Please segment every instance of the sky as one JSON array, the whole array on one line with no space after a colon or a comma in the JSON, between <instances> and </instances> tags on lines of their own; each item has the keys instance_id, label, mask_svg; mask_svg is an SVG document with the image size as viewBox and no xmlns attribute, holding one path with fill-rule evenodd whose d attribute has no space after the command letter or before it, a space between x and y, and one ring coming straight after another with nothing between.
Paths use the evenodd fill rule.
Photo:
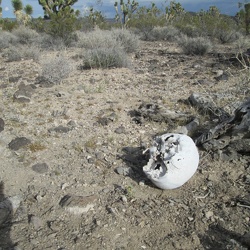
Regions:
<instances>
[{"instance_id":1,"label":"sky","mask_svg":"<svg viewBox=\"0 0 250 250\"><path fill-rule=\"evenodd\" d=\"M219 9L222 14L226 14L234 16L239 10L238 7L238 2L241 0L178 0L175 2L179 2L186 11L192 11L197 12L201 10L208 10L209 6L215 6ZM115 13L114 4L115 0L102 0L102 4L97 5L96 3L97 1L82 0L78 0L78 2L73 5L74 8L80 10L81 14L86 13L86 9L91 6L93 6L95 10L101 11L104 16L108 18L115 18ZM43 16L43 8L39 5L38 0L22 0L23 5L30 4L33 8L33 12L32 17L37 18L35 17ZM2 0L2 18L14 18L13 9L11 4L11 0ZM156 5L157 3L158 8L163 9L171 1L159 0L136 0L139 2L139 6L150 6L153 1ZM127 3L127 0L123 1Z\"/></svg>"}]
</instances>

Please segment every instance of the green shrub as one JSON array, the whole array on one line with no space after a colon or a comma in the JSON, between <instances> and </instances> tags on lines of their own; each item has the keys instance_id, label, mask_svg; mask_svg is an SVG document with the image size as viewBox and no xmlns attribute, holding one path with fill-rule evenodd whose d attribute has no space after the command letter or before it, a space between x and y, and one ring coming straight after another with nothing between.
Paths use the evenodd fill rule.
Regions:
<instances>
[{"instance_id":1,"label":"green shrub","mask_svg":"<svg viewBox=\"0 0 250 250\"><path fill-rule=\"evenodd\" d=\"M56 84L60 84L63 79L67 78L72 71L73 69L72 63L68 59L61 55L59 55L59 56L52 59L48 59L41 61L41 69L42 67L41 77L51 83Z\"/></svg>"},{"instance_id":2,"label":"green shrub","mask_svg":"<svg viewBox=\"0 0 250 250\"><path fill-rule=\"evenodd\" d=\"M126 53L121 48L117 48L113 47L114 48L100 48L90 49L85 52L83 62L82 68L84 69L93 68L105 68L118 67L116 68L123 67L128 67L129 65L128 59Z\"/></svg>"},{"instance_id":3,"label":"green shrub","mask_svg":"<svg viewBox=\"0 0 250 250\"><path fill-rule=\"evenodd\" d=\"M185 54L198 55L203 55L210 51L210 50L212 46L210 40L207 38L202 37L192 38L182 35L178 41L179 46L180 46Z\"/></svg>"},{"instance_id":4,"label":"green shrub","mask_svg":"<svg viewBox=\"0 0 250 250\"><path fill-rule=\"evenodd\" d=\"M15 28L17 27L17 22L15 21L13 21L9 19L1 19L1 24L2 30L7 31L11 31Z\"/></svg>"},{"instance_id":5,"label":"green shrub","mask_svg":"<svg viewBox=\"0 0 250 250\"><path fill-rule=\"evenodd\" d=\"M61 10L57 13L51 13L50 18L48 22L45 27L45 32L55 38L60 38L64 41L65 45L70 46L76 42L77 37L75 33L76 29L80 29L79 22L78 23L77 18L73 13L69 12L71 11L67 8L63 10Z\"/></svg>"}]
</instances>

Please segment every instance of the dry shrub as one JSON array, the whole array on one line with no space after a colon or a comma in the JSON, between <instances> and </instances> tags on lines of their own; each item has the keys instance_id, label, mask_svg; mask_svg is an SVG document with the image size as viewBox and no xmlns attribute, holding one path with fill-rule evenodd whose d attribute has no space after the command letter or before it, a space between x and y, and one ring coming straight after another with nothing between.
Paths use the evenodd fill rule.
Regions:
<instances>
[{"instance_id":1,"label":"dry shrub","mask_svg":"<svg viewBox=\"0 0 250 250\"><path fill-rule=\"evenodd\" d=\"M18 38L13 34L7 31L1 31L0 29L0 49L4 49L10 47L12 45L16 45L18 42Z\"/></svg>"},{"instance_id":2,"label":"dry shrub","mask_svg":"<svg viewBox=\"0 0 250 250\"><path fill-rule=\"evenodd\" d=\"M116 30L106 31L97 29L93 31L86 34L78 32L78 46L85 49L83 52L83 63L82 68L99 68L122 67L128 67L129 65L128 58L126 52L130 52L135 51L138 46L138 38L129 31L125 30L121 30L115 29Z\"/></svg>"},{"instance_id":3,"label":"dry shrub","mask_svg":"<svg viewBox=\"0 0 250 250\"><path fill-rule=\"evenodd\" d=\"M4 50L3 56L8 59L6 60L10 62L13 61L19 61L23 59L32 59L36 61L38 61L40 56L40 51L39 47L33 45L27 46L29 45L15 46L12 45L10 46Z\"/></svg>"},{"instance_id":4,"label":"dry shrub","mask_svg":"<svg viewBox=\"0 0 250 250\"><path fill-rule=\"evenodd\" d=\"M29 45L33 43L36 43L37 40L40 35L34 30L31 29L25 26L20 26L12 32L17 38L19 43L22 44L27 44Z\"/></svg>"},{"instance_id":5,"label":"dry shrub","mask_svg":"<svg viewBox=\"0 0 250 250\"><path fill-rule=\"evenodd\" d=\"M84 55L83 65L82 67L86 69L91 68L99 68L124 67L128 67L129 64L127 56L125 52L120 48L97 48L95 49L91 49L86 51Z\"/></svg>"},{"instance_id":6,"label":"dry shrub","mask_svg":"<svg viewBox=\"0 0 250 250\"><path fill-rule=\"evenodd\" d=\"M178 43L179 45L182 49L185 54L198 55L203 55L207 53L211 50L212 46L212 45L209 39L204 37L199 37L193 38L185 36L187 35L183 35L179 38Z\"/></svg>"},{"instance_id":7,"label":"dry shrub","mask_svg":"<svg viewBox=\"0 0 250 250\"><path fill-rule=\"evenodd\" d=\"M42 60L41 63L40 62L42 68L41 77L45 80L54 84L60 84L63 79L67 78L72 71L73 70L73 66L70 60L61 55L58 56L52 59Z\"/></svg>"}]
</instances>

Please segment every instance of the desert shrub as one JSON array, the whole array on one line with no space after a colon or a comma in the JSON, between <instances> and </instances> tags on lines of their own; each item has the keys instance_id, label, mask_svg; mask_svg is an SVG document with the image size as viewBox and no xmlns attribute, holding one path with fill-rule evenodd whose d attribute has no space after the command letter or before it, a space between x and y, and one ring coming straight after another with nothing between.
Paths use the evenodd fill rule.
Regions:
<instances>
[{"instance_id":1,"label":"desert shrub","mask_svg":"<svg viewBox=\"0 0 250 250\"><path fill-rule=\"evenodd\" d=\"M227 30L217 29L216 36L218 39L222 44L235 42L235 41L239 39L242 35L241 33L230 30Z\"/></svg>"},{"instance_id":2,"label":"desert shrub","mask_svg":"<svg viewBox=\"0 0 250 250\"><path fill-rule=\"evenodd\" d=\"M136 50L138 48L139 44L139 38L130 31L128 30L116 29L110 30L112 31L107 30L103 30L97 29L96 30L86 33L80 32L76 33L78 34L78 46L82 48L91 49L104 48L123 47L126 52L132 52Z\"/></svg>"},{"instance_id":3,"label":"desert shrub","mask_svg":"<svg viewBox=\"0 0 250 250\"><path fill-rule=\"evenodd\" d=\"M123 67L127 67L129 64L127 56L123 49L114 47L112 48L100 48L90 49L85 52L83 62L82 68L84 69L93 68L100 68Z\"/></svg>"},{"instance_id":4,"label":"desert shrub","mask_svg":"<svg viewBox=\"0 0 250 250\"><path fill-rule=\"evenodd\" d=\"M222 31L229 32L235 32L239 30L239 26L238 26L236 21L233 18L222 15L218 13L214 13L210 11L205 12L203 11L199 11L201 12L195 14L185 13L185 15L183 15L181 19L177 20L172 24L177 28L183 33L190 37L195 37L204 36L212 38L217 38L217 36L218 32Z\"/></svg>"},{"instance_id":5,"label":"desert shrub","mask_svg":"<svg viewBox=\"0 0 250 250\"><path fill-rule=\"evenodd\" d=\"M110 48L114 47L118 45L118 43L113 37L110 31L106 31L98 29L87 33L79 32L77 33L78 37L78 44L77 42L78 47L83 48L89 49L98 48Z\"/></svg>"},{"instance_id":6,"label":"desert shrub","mask_svg":"<svg viewBox=\"0 0 250 250\"><path fill-rule=\"evenodd\" d=\"M18 43L18 39L15 35L10 32L4 31L0 31L0 48L3 49L10 47L12 45L16 45Z\"/></svg>"},{"instance_id":7,"label":"desert shrub","mask_svg":"<svg viewBox=\"0 0 250 250\"><path fill-rule=\"evenodd\" d=\"M180 46L185 54L199 55L203 55L210 51L210 50L212 46L210 40L207 38L202 37L192 38L185 36L187 35L182 35L178 41L179 46Z\"/></svg>"},{"instance_id":8,"label":"desert shrub","mask_svg":"<svg viewBox=\"0 0 250 250\"><path fill-rule=\"evenodd\" d=\"M40 55L40 50L37 46L29 45L25 45L19 46L21 45L15 46L11 45L11 46L4 50L3 56L8 59L6 60L9 61L19 61L23 59L32 59L36 61L39 59Z\"/></svg>"},{"instance_id":9,"label":"desert shrub","mask_svg":"<svg viewBox=\"0 0 250 250\"><path fill-rule=\"evenodd\" d=\"M45 59L40 62L42 70L41 75L41 77L45 80L54 84L60 84L63 79L67 78L72 71L73 70L73 66L69 59L68 59L61 55L58 56L52 59Z\"/></svg>"},{"instance_id":10,"label":"desert shrub","mask_svg":"<svg viewBox=\"0 0 250 250\"><path fill-rule=\"evenodd\" d=\"M171 26L167 26L163 27L157 27L153 28L153 29L148 37L148 40L153 41L165 40L170 41L174 41L178 39L176 38L180 35L180 31L177 29Z\"/></svg>"},{"instance_id":11,"label":"desert shrub","mask_svg":"<svg viewBox=\"0 0 250 250\"><path fill-rule=\"evenodd\" d=\"M19 43L22 44L29 44L29 45L35 42L39 36L39 35L36 31L29 28L25 26L20 26L16 29L14 29L12 33L17 37Z\"/></svg>"},{"instance_id":12,"label":"desert shrub","mask_svg":"<svg viewBox=\"0 0 250 250\"><path fill-rule=\"evenodd\" d=\"M45 33L41 33L39 37L37 37L36 44L42 48L42 49L47 50L61 50L65 49L65 44L62 38L56 38L50 35Z\"/></svg>"},{"instance_id":13,"label":"desert shrub","mask_svg":"<svg viewBox=\"0 0 250 250\"><path fill-rule=\"evenodd\" d=\"M136 51L139 45L139 38L135 34L130 31L126 29L112 29L111 32L112 37L123 47L125 51L129 53L132 52ZM107 30L106 32L108 32Z\"/></svg>"},{"instance_id":14,"label":"desert shrub","mask_svg":"<svg viewBox=\"0 0 250 250\"><path fill-rule=\"evenodd\" d=\"M128 27L136 29L136 31L140 36L142 40L150 40L151 35L150 34L154 28L155 27L157 26L161 27L165 25L166 24L166 20L165 16L162 12L162 11L157 8L155 4L152 3L150 8L143 7L139 8L136 12L130 19L128 23Z\"/></svg>"}]
</instances>

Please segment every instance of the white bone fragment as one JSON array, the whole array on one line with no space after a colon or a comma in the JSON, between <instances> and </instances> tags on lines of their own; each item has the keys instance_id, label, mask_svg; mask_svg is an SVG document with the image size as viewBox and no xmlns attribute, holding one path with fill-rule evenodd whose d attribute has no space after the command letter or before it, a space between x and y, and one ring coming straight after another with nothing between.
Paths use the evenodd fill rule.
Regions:
<instances>
[{"instance_id":1,"label":"white bone fragment","mask_svg":"<svg viewBox=\"0 0 250 250\"><path fill-rule=\"evenodd\" d=\"M172 189L177 188L181 186L185 183L193 176L196 171L198 167L199 160L199 156L198 151L194 142L189 136L181 134L169 133L161 136L157 136L152 147L149 150L150 154L150 158L147 164L142 168L147 177L158 187L162 189Z\"/></svg>"}]
</instances>

